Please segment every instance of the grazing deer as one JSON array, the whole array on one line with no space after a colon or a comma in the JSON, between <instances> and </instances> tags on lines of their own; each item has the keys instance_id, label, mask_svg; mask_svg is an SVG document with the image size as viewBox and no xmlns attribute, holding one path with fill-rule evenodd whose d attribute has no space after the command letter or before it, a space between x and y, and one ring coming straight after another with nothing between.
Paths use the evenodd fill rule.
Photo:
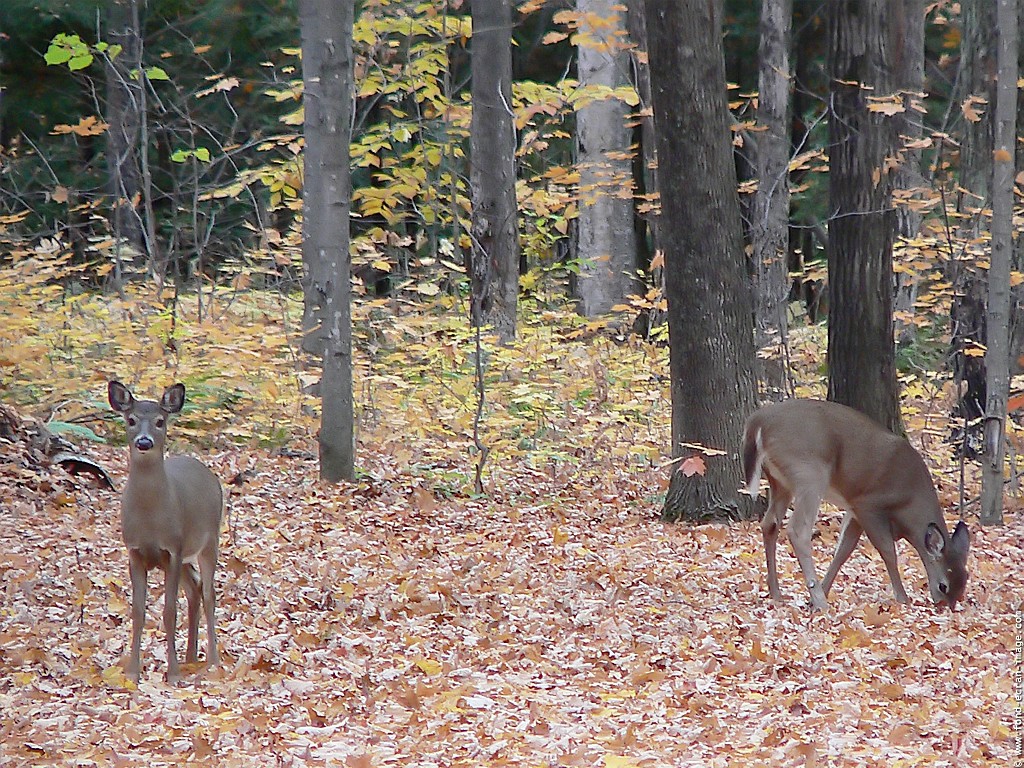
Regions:
<instances>
[{"instance_id":1,"label":"grazing deer","mask_svg":"<svg viewBox=\"0 0 1024 768\"><path fill-rule=\"evenodd\" d=\"M795 399L762 407L747 420L743 444L743 463L748 494L757 496L761 474L767 477L770 491L768 509L761 523L767 563L769 593L774 600L781 600L776 563L776 542L790 502L794 508L789 524L789 538L808 586L813 609L824 610L833 581L864 532L884 560L897 602L909 602L900 578L894 541L905 538L916 549L924 565L933 602L953 607L963 597L968 576L966 565L970 533L962 520L950 537L930 474L922 458L906 439L893 434L852 408L826 401ZM817 578L811 553L811 536L822 500L827 500L846 510L836 551L822 583Z\"/></svg>"},{"instance_id":2,"label":"grazing deer","mask_svg":"<svg viewBox=\"0 0 1024 768\"><path fill-rule=\"evenodd\" d=\"M214 473L196 458L181 456L164 457L169 416L182 410L186 390L180 382L166 389L160 401L136 400L122 383L109 381L108 398L112 408L123 415L126 424L130 459L128 479L122 497L122 536L128 550L132 598L132 644L126 675L137 683L140 672L140 647L144 623L148 571L157 566L165 571L164 627L167 634L167 681L173 683L181 679L175 646L178 585L183 581L188 603L188 638L186 662L196 662L200 603L205 607L207 630L207 664L219 663L215 632L214 574L218 556L218 541L223 505L222 487Z\"/></svg>"}]
</instances>

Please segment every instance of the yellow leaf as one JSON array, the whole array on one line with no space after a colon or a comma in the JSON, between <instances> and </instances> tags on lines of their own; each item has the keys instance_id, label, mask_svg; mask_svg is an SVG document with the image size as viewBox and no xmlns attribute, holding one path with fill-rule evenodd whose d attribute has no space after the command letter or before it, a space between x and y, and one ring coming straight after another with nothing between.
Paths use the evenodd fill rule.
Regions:
<instances>
[{"instance_id":1,"label":"yellow leaf","mask_svg":"<svg viewBox=\"0 0 1024 768\"><path fill-rule=\"evenodd\" d=\"M136 684L125 676L124 671L121 666L112 666L104 669L101 675L104 682L109 686L122 689L132 690L136 688Z\"/></svg>"},{"instance_id":2,"label":"yellow leaf","mask_svg":"<svg viewBox=\"0 0 1024 768\"><path fill-rule=\"evenodd\" d=\"M441 663L429 658L421 658L414 660L415 666L428 675L435 676L441 673L443 668Z\"/></svg>"},{"instance_id":3,"label":"yellow leaf","mask_svg":"<svg viewBox=\"0 0 1024 768\"><path fill-rule=\"evenodd\" d=\"M637 691L632 689L623 689L618 692L599 694L599 697L604 701L610 701L630 699L638 697Z\"/></svg>"},{"instance_id":4,"label":"yellow leaf","mask_svg":"<svg viewBox=\"0 0 1024 768\"><path fill-rule=\"evenodd\" d=\"M636 768L639 764L632 758L609 754L605 754L603 757L605 768Z\"/></svg>"},{"instance_id":5,"label":"yellow leaf","mask_svg":"<svg viewBox=\"0 0 1024 768\"><path fill-rule=\"evenodd\" d=\"M905 109L901 101L896 98L887 98L883 99L869 99L868 110L872 112L880 113L889 116L902 113Z\"/></svg>"},{"instance_id":6,"label":"yellow leaf","mask_svg":"<svg viewBox=\"0 0 1024 768\"><path fill-rule=\"evenodd\" d=\"M987 726L990 736L995 740L1000 741L1009 739L1011 735L1010 730L1003 724L996 720L991 720Z\"/></svg>"},{"instance_id":7,"label":"yellow leaf","mask_svg":"<svg viewBox=\"0 0 1024 768\"><path fill-rule=\"evenodd\" d=\"M99 121L95 116L90 116L81 119L76 125L60 124L56 125L52 133L58 135L74 133L79 136L88 136L99 135L106 131L109 126L107 123Z\"/></svg>"},{"instance_id":8,"label":"yellow leaf","mask_svg":"<svg viewBox=\"0 0 1024 768\"><path fill-rule=\"evenodd\" d=\"M567 543L570 535L557 525L552 527L552 535L555 546L561 546Z\"/></svg>"}]
</instances>

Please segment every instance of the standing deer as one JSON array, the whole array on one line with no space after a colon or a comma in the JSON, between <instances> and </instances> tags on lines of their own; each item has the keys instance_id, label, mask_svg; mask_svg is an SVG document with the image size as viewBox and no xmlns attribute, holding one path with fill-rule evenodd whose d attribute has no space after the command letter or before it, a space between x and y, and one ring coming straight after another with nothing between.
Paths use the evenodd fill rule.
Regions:
<instances>
[{"instance_id":1,"label":"standing deer","mask_svg":"<svg viewBox=\"0 0 1024 768\"><path fill-rule=\"evenodd\" d=\"M761 523L767 563L769 592L773 600L781 600L776 564L776 543L788 506L793 502L789 538L808 586L813 609L824 610L833 581L864 532L884 560L897 602L909 602L900 578L894 541L905 538L916 549L924 565L933 602L952 607L962 599L968 577L966 565L970 533L962 520L950 537L930 474L922 458L906 439L893 434L852 408L826 401L795 399L762 407L747 420L743 444L743 463L748 494L757 495L761 474L769 481L769 507ZM846 510L836 552L822 582L818 582L811 553L811 536L822 500L827 500Z\"/></svg>"},{"instance_id":2,"label":"standing deer","mask_svg":"<svg viewBox=\"0 0 1024 768\"><path fill-rule=\"evenodd\" d=\"M196 662L200 603L205 607L207 630L207 664L219 663L215 634L214 576L218 555L218 541L223 505L222 486L213 472L197 459L185 456L164 456L169 417L183 409L186 388L179 383L165 389L161 401L136 400L122 383L110 380L107 395L112 408L123 415L126 424L130 459L128 479L122 497L122 536L128 550L132 598L132 644L126 675L137 683L139 678L141 638L144 624L148 571L156 566L165 572L164 624L167 635L167 682L174 683L181 679L175 648L176 611L179 582L184 584L188 605L188 638L186 662Z\"/></svg>"}]
</instances>

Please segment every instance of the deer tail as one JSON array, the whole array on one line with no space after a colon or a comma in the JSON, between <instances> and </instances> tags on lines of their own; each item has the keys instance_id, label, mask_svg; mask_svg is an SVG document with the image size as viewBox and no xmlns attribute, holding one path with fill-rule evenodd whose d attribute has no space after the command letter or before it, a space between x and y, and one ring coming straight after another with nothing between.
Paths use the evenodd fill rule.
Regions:
<instances>
[{"instance_id":1,"label":"deer tail","mask_svg":"<svg viewBox=\"0 0 1024 768\"><path fill-rule=\"evenodd\" d=\"M745 431L742 458L746 488L747 493L753 497L758 495L764 457L761 442L761 429L757 424L749 423Z\"/></svg>"}]
</instances>

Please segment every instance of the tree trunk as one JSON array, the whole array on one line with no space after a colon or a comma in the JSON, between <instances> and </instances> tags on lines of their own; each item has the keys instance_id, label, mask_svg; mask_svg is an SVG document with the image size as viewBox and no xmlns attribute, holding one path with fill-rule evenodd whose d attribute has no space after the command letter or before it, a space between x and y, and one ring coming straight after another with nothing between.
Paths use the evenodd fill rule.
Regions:
<instances>
[{"instance_id":1,"label":"tree trunk","mask_svg":"<svg viewBox=\"0 0 1024 768\"><path fill-rule=\"evenodd\" d=\"M631 52L631 63L634 84L640 100L634 138L637 147L634 157L634 170L633 175L637 201L643 201L634 205L638 265L647 271L648 286L664 294L664 269L657 255L661 247L657 213L651 201L657 194L656 137L652 106L650 71L647 55L648 39L643 0L627 0L627 23L628 35L634 46ZM665 321L664 311L651 306L637 331L645 335Z\"/></svg>"},{"instance_id":2,"label":"tree trunk","mask_svg":"<svg viewBox=\"0 0 1024 768\"><path fill-rule=\"evenodd\" d=\"M353 69L352 52L353 3L333 0L299 0L304 82L305 140L303 194L304 331L304 347L322 357L323 371L321 383L321 426L319 435L320 477L330 482L354 479L354 420L353 416L349 228L351 188L349 154L351 126Z\"/></svg>"},{"instance_id":3,"label":"tree trunk","mask_svg":"<svg viewBox=\"0 0 1024 768\"><path fill-rule=\"evenodd\" d=\"M787 330L789 227L790 90L791 82L789 57L792 16L792 0L763 0L760 25L758 122L757 161L758 188L754 198L752 230L755 269L756 327L755 344L763 353L758 359L760 370L759 380L768 399L777 400L792 394L793 388L788 375Z\"/></svg>"},{"instance_id":4,"label":"tree trunk","mask_svg":"<svg viewBox=\"0 0 1024 768\"><path fill-rule=\"evenodd\" d=\"M899 150L899 164L895 171L894 188L902 193L896 209L897 235L911 239L918 235L922 217L913 205L907 204L920 197L916 191L926 184L921 167L922 157L921 150L906 144L912 144L921 138L923 129L921 114L924 84L925 52L925 23L926 17L924 0L900 0L892 3L893 23L895 86L901 92L904 112L894 116Z\"/></svg>"},{"instance_id":5,"label":"tree trunk","mask_svg":"<svg viewBox=\"0 0 1024 768\"><path fill-rule=\"evenodd\" d=\"M579 312L588 317L607 313L639 290L636 278L637 252L633 217L632 164L630 159L631 131L627 124L628 106L620 99L609 97L594 101L580 108L576 114L577 159L580 176L579 186L578 255L580 270L575 286ZM629 62L624 15L617 0L576 0L581 24L577 31L579 80L582 86L594 85L615 88L629 84Z\"/></svg>"},{"instance_id":6,"label":"tree trunk","mask_svg":"<svg viewBox=\"0 0 1024 768\"><path fill-rule=\"evenodd\" d=\"M673 456L681 459L694 453L687 443L726 451L724 456L705 455L706 472L689 475L679 470L673 474L662 515L664 519L696 521L750 516L754 504L735 492L742 482L738 454L744 420L754 408L754 355L751 322L753 307L746 274L738 196L733 158L722 45L721 5L700 0L646 0L646 11L659 167L669 325Z\"/></svg>"},{"instance_id":7,"label":"tree trunk","mask_svg":"<svg viewBox=\"0 0 1024 768\"><path fill-rule=\"evenodd\" d=\"M829 64L832 112L829 122L829 250L828 265L830 298L828 338L829 398L860 410L893 432L902 432L896 374L892 316L893 294L892 245L895 218L891 203L891 174L885 162L894 151L895 123L882 113L869 111L870 100L891 97L894 91L890 63L891 0L834 0L829 7Z\"/></svg>"},{"instance_id":8,"label":"tree trunk","mask_svg":"<svg viewBox=\"0 0 1024 768\"><path fill-rule=\"evenodd\" d=\"M107 33L105 40L112 45L120 45L123 49L118 58L106 60L106 101L105 118L110 127L106 132L108 177L107 187L113 206L111 225L116 241L127 245L131 251L131 260L137 264L143 264L147 253L144 223L140 211L142 191L142 176L139 164L139 141L142 79L131 75L130 70L138 68L141 55L140 31L133 23L133 0L118 0L107 5L106 14ZM118 253L115 278L120 284L122 259Z\"/></svg>"},{"instance_id":9,"label":"tree trunk","mask_svg":"<svg viewBox=\"0 0 1024 768\"><path fill-rule=\"evenodd\" d=\"M989 187L992 181L994 141L992 108L996 101L996 47L998 38L995 15L995 3L990 0L965 0L962 4L963 32L961 55L960 89L955 101L962 104L970 101L977 116L965 121L961 158L960 196L958 209L965 223L960 235L964 242L975 242L981 231L981 210L990 203ZM985 278L969 254L957 254L960 258L950 264L954 289L952 349L955 378L966 385L959 404L960 415L969 419L980 418L985 411L986 393L984 357L965 353L966 350L983 348L986 343L985 310ZM969 435L964 435L966 455L976 454Z\"/></svg>"},{"instance_id":10,"label":"tree trunk","mask_svg":"<svg viewBox=\"0 0 1024 768\"><path fill-rule=\"evenodd\" d=\"M921 103L923 99L925 55L925 13L924 0L899 0L893 3L894 38L897 42L894 59L896 87L901 91L904 111L894 117L898 139L898 165L895 171L894 188L897 235L910 240L918 236L923 217L913 204L921 197L919 190L925 187L926 182L921 169L922 157L921 150L912 145L922 137ZM895 276L896 291L895 304L900 340L908 342L913 339L916 327L912 321L918 285L917 275L899 271Z\"/></svg>"},{"instance_id":11,"label":"tree trunk","mask_svg":"<svg viewBox=\"0 0 1024 768\"><path fill-rule=\"evenodd\" d=\"M988 273L986 380L987 389L981 515L982 525L1001 525L1004 476L1005 430L1009 381L1010 269L1012 249L1016 132L1017 84L1018 77L1017 0L998 0L998 72L993 163L992 194L991 262Z\"/></svg>"},{"instance_id":12,"label":"tree trunk","mask_svg":"<svg viewBox=\"0 0 1024 768\"><path fill-rule=\"evenodd\" d=\"M515 339L519 268L519 250L515 184L516 180L515 156L516 138L511 109L511 39L512 21L511 0L489 0L471 3L473 31L472 54L472 99L473 107L471 131L470 178L472 205L471 256L472 320L475 325L492 323L501 343Z\"/></svg>"}]
</instances>

